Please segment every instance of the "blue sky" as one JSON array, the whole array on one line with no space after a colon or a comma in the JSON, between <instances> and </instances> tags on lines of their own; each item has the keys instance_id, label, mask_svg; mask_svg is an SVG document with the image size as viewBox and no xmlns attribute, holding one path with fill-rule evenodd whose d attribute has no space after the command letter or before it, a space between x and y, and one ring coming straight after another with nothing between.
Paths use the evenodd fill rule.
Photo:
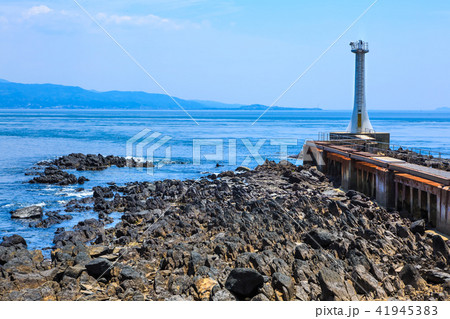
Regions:
<instances>
[{"instance_id":1,"label":"blue sky","mask_svg":"<svg viewBox=\"0 0 450 319\"><path fill-rule=\"evenodd\" d=\"M245 1L203 0L78 0L172 95L187 99L198 99L247 104L259 103L269 105L371 4L374 0L306 0L286 1L249 0ZM367 57L367 101L369 109L400 109L429 110L450 105L450 40L450 1L440 0L380 0L276 105L294 107L321 107L327 109L351 109L353 102L354 58L348 43L361 38L369 42L371 51ZM138 90L161 93L161 89L154 83L77 7L73 0L21 1L2 0L0 6L0 77L14 82L74 85L97 90Z\"/></svg>"}]
</instances>

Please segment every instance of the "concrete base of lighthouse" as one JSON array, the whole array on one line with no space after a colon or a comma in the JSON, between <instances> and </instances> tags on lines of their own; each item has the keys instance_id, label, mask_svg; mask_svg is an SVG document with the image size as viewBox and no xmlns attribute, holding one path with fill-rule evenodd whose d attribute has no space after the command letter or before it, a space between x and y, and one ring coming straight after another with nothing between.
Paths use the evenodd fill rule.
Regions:
<instances>
[{"instance_id":1,"label":"concrete base of lighthouse","mask_svg":"<svg viewBox=\"0 0 450 319\"><path fill-rule=\"evenodd\" d=\"M348 140L350 144L353 141L358 144L359 144L365 141L368 143L373 143L377 148L384 149L388 149L390 144L390 133L380 132L362 133L336 132L330 132L330 140Z\"/></svg>"}]
</instances>

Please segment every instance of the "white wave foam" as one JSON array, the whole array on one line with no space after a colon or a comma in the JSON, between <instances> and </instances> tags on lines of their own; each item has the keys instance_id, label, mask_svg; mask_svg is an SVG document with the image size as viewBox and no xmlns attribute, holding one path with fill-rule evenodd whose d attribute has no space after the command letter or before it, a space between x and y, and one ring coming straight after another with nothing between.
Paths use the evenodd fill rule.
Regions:
<instances>
[{"instance_id":1,"label":"white wave foam","mask_svg":"<svg viewBox=\"0 0 450 319\"><path fill-rule=\"evenodd\" d=\"M71 187L65 187L54 194L58 196L69 197L75 197L80 198L90 196L94 195L92 190L88 190L76 191L75 188Z\"/></svg>"},{"instance_id":2,"label":"white wave foam","mask_svg":"<svg viewBox=\"0 0 450 319\"><path fill-rule=\"evenodd\" d=\"M46 203L45 202L41 202L43 203L39 203L32 206L37 206L41 207L46 206Z\"/></svg>"},{"instance_id":3,"label":"white wave foam","mask_svg":"<svg viewBox=\"0 0 450 319\"><path fill-rule=\"evenodd\" d=\"M84 197L91 196L93 195L93 191L87 190L83 190L85 191L78 192L74 191L66 193L65 196L70 197L75 197L80 198Z\"/></svg>"}]
</instances>

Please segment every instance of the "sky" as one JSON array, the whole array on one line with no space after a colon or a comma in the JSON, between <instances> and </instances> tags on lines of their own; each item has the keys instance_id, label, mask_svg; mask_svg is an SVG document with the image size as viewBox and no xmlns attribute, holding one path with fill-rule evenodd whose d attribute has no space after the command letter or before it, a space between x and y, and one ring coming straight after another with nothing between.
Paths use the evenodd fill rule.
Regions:
<instances>
[{"instance_id":1,"label":"sky","mask_svg":"<svg viewBox=\"0 0 450 319\"><path fill-rule=\"evenodd\" d=\"M211 100L229 103L271 105L375 0L250 0L242 1L220 0L76 0L171 95L186 99ZM353 105L354 79L354 56L350 51L349 42L361 39L369 42L370 52L367 56L367 103L369 110L431 110L441 107L450 107L450 40L450 0L379 0L275 105L289 107L319 107L332 110L352 109ZM97 91L121 90L163 93L162 89L141 69L77 6L74 0L1 0L0 7L0 78L20 83L49 83L79 86Z\"/></svg>"}]
</instances>

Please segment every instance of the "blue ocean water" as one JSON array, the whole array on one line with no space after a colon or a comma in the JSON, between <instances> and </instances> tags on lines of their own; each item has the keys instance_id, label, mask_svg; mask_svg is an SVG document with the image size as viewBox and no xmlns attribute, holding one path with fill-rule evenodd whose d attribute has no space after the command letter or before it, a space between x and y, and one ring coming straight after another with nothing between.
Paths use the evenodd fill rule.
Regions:
<instances>
[{"instance_id":1,"label":"blue ocean water","mask_svg":"<svg viewBox=\"0 0 450 319\"><path fill-rule=\"evenodd\" d=\"M70 228L81 220L97 216L92 212L72 212L73 219L46 229L30 228L28 222L10 219L9 211L31 205L43 205L44 211L63 210L63 204L71 199L91 195L91 187L112 182L120 184L132 181L197 178L206 174L235 168L243 163L252 168L258 164L247 146L252 144L261 156L258 160L270 159L279 160L282 152L279 143L289 143L288 154L299 154L304 139L316 139L319 132L340 131L345 130L350 117L350 112L315 111L270 111L252 126L262 111L191 111L199 126L181 111L115 111L59 110L0 110L0 237L17 233L26 239L31 249L50 247L56 227ZM33 177L24 175L37 162L76 152L97 154L126 156L127 140L146 128L171 139L155 153L157 158L166 156L166 149L169 145L171 162L151 172L134 168L112 168L96 172L71 172L78 176L85 176L91 180L83 185L84 191L74 192L78 185L70 186L39 185L26 183ZM376 131L391 132L391 143L407 146L427 149L433 152L441 152L444 157L450 157L450 113L438 112L373 112L369 115ZM200 146L200 165L193 165L194 143L204 144L212 141L215 146ZM218 156L211 156L219 149ZM217 162L224 166L216 167ZM247 157L251 161L244 162Z\"/></svg>"}]
</instances>

